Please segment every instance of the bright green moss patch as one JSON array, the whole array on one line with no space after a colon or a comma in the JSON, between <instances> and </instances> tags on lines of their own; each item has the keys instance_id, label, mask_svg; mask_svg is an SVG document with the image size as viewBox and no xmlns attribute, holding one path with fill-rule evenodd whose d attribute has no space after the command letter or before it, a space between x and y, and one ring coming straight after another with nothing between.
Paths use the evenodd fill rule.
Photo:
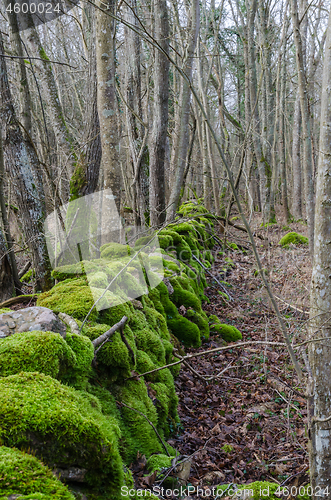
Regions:
<instances>
[{"instance_id":1,"label":"bright green moss patch","mask_svg":"<svg viewBox=\"0 0 331 500\"><path fill-rule=\"evenodd\" d=\"M173 319L168 319L168 325L173 334L186 346L200 347L201 341L200 332L198 326L190 321L184 317L179 315Z\"/></svg>"},{"instance_id":2,"label":"bright green moss patch","mask_svg":"<svg viewBox=\"0 0 331 500\"><path fill-rule=\"evenodd\" d=\"M216 315L209 315L209 326L211 335L219 335L227 342L233 342L242 339L242 335L238 329L233 326L221 323L221 322Z\"/></svg>"},{"instance_id":3,"label":"bright green moss patch","mask_svg":"<svg viewBox=\"0 0 331 500\"><path fill-rule=\"evenodd\" d=\"M60 481L53 475L52 471L42 464L36 457L12 448L1 446L0 449L0 495L8 496L14 494L18 494L25 495L19 499L48 500L51 498L54 500L74 500L74 497Z\"/></svg>"},{"instance_id":4,"label":"bright green moss patch","mask_svg":"<svg viewBox=\"0 0 331 500\"><path fill-rule=\"evenodd\" d=\"M155 454L150 456L150 457L147 461L147 468L149 472L149 473L153 473L155 471L159 471L163 469L164 468L168 468L172 466L171 462L174 457L170 457L164 454Z\"/></svg>"},{"instance_id":5,"label":"bright green moss patch","mask_svg":"<svg viewBox=\"0 0 331 500\"><path fill-rule=\"evenodd\" d=\"M117 243L112 242L101 246L100 250L101 252L101 258L114 259L127 256L130 255L131 251L129 245L124 245Z\"/></svg>"},{"instance_id":6,"label":"bright green moss patch","mask_svg":"<svg viewBox=\"0 0 331 500\"><path fill-rule=\"evenodd\" d=\"M295 232L291 232L283 236L279 242L279 245L283 246L285 248L292 244L296 245L303 244L307 245L308 243L308 238Z\"/></svg>"},{"instance_id":7,"label":"bright green moss patch","mask_svg":"<svg viewBox=\"0 0 331 500\"><path fill-rule=\"evenodd\" d=\"M40 372L55 378L59 378L76 365L76 357L73 351L59 333L35 331L31 332L16 333L4 339L0 340L0 375L2 377L15 374L23 371L28 372Z\"/></svg>"},{"instance_id":8,"label":"bright green moss patch","mask_svg":"<svg viewBox=\"0 0 331 500\"><path fill-rule=\"evenodd\" d=\"M66 280L59 283L50 290L40 295L37 301L37 305L51 309L56 313L63 312L77 319L83 319L88 313L94 302L90 288L85 279L79 279L75 280ZM90 316L90 320L96 320L98 315L98 310L94 309Z\"/></svg>"},{"instance_id":9,"label":"bright green moss patch","mask_svg":"<svg viewBox=\"0 0 331 500\"><path fill-rule=\"evenodd\" d=\"M7 446L33 450L35 454L51 467L67 468L73 465L87 469L86 478L86 483L98 489L103 488L116 498L123 480L123 469L117 443L120 436L120 430L115 417L102 415L100 402L93 396L62 385L57 381L48 376L38 373L21 373L17 375L0 378L0 438L2 443Z\"/></svg>"},{"instance_id":10,"label":"bright green moss patch","mask_svg":"<svg viewBox=\"0 0 331 500\"><path fill-rule=\"evenodd\" d=\"M186 317L191 321L196 324L199 329L200 332L200 336L204 338L204 340L208 340L209 336L209 328L208 321L203 315L203 314L198 313L191 309L186 310Z\"/></svg>"},{"instance_id":11,"label":"bright green moss patch","mask_svg":"<svg viewBox=\"0 0 331 500\"><path fill-rule=\"evenodd\" d=\"M7 312L11 312L13 311L9 308L0 308L0 314L7 313Z\"/></svg>"},{"instance_id":12,"label":"bright green moss patch","mask_svg":"<svg viewBox=\"0 0 331 500\"><path fill-rule=\"evenodd\" d=\"M73 368L65 373L61 378L62 381L78 389L85 389L88 382L88 379L91 374L91 366L94 355L94 348L89 338L83 335L80 335L68 333L66 337L66 343L71 348L74 353L76 358L76 362Z\"/></svg>"}]
</instances>

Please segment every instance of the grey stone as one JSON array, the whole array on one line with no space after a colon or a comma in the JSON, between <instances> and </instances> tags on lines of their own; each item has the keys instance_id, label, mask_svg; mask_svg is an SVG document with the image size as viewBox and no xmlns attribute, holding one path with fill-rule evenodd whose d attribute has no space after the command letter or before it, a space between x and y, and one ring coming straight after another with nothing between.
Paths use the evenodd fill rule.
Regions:
<instances>
[{"instance_id":1,"label":"grey stone","mask_svg":"<svg viewBox=\"0 0 331 500\"><path fill-rule=\"evenodd\" d=\"M35 306L23 309L17 311L7 312L0 315L0 338L4 338L18 332L31 331L36 331L34 330L56 332L65 338L66 334L66 325L55 315L53 311L47 308Z\"/></svg>"}]
</instances>

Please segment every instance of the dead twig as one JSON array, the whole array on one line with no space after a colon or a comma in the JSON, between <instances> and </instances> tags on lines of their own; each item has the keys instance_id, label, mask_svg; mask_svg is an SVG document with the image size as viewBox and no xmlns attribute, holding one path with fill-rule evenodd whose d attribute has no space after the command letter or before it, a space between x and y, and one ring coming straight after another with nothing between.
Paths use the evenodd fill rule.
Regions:
<instances>
[{"instance_id":1,"label":"dead twig","mask_svg":"<svg viewBox=\"0 0 331 500\"><path fill-rule=\"evenodd\" d=\"M124 327L128 319L126 316L122 316L124 317L116 324L103 334L94 340L92 342L95 350L101 343L102 345L107 341L108 341L111 336L117 331ZM94 353L96 354L100 348Z\"/></svg>"},{"instance_id":2,"label":"dead twig","mask_svg":"<svg viewBox=\"0 0 331 500\"><path fill-rule=\"evenodd\" d=\"M153 423L150 421L146 415L138 410L127 405L125 403L116 401L117 404L122 407L123 406L135 412L144 417L149 424L150 424L157 436L166 452L166 453L169 457L171 456L169 453L165 444L157 430Z\"/></svg>"}]
</instances>

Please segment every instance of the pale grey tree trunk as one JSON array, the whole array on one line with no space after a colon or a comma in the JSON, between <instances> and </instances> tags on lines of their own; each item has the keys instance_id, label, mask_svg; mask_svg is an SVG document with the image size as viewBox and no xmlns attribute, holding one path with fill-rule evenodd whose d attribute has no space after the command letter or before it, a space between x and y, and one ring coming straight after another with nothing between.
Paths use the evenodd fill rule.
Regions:
<instances>
[{"instance_id":1,"label":"pale grey tree trunk","mask_svg":"<svg viewBox=\"0 0 331 500\"><path fill-rule=\"evenodd\" d=\"M331 130L331 14L327 30L327 36L324 59L321 105L320 134L318 171L316 189L316 197L314 257L311 290L310 335L330 340L331 334L331 327L328 319L331 300L331 254L330 250L331 240ZM309 403L309 415L318 419L325 419L331 415L331 380L330 373L331 359L330 342L309 343L309 359L312 372ZM328 422L310 422L310 465L311 485L315 493L318 486L324 490L327 486L330 493L322 498L330 498L331 488L331 425L329 420Z\"/></svg>"},{"instance_id":2,"label":"pale grey tree trunk","mask_svg":"<svg viewBox=\"0 0 331 500\"><path fill-rule=\"evenodd\" d=\"M297 93L294 110L293 127L292 159L293 171L293 182L292 205L292 213L295 219L302 219L302 193L301 195L302 188L301 165L301 115L300 98L299 93Z\"/></svg>"},{"instance_id":3,"label":"pale grey tree trunk","mask_svg":"<svg viewBox=\"0 0 331 500\"><path fill-rule=\"evenodd\" d=\"M269 196L266 171L266 166L261 145L261 135L260 124L259 107L255 106L252 110L252 118L253 130L252 135L255 154L259 176L260 188L260 195L263 221L268 223L269 217ZM254 37L254 26L257 9L257 0L246 0L247 16L247 24L248 60L250 97L251 107L255 105L257 96L257 85L256 62L256 55Z\"/></svg>"},{"instance_id":4,"label":"pale grey tree trunk","mask_svg":"<svg viewBox=\"0 0 331 500\"><path fill-rule=\"evenodd\" d=\"M117 0L109 0L105 2L98 2L98 7L96 17L96 51L98 88L97 97L98 110L100 125L100 133L102 152L101 168L103 169L104 189L111 189L115 200L118 211L120 210L121 188L121 173L119 161L119 145L115 80L115 36L116 28L114 20L106 12L116 14Z\"/></svg>"},{"instance_id":5,"label":"pale grey tree trunk","mask_svg":"<svg viewBox=\"0 0 331 500\"><path fill-rule=\"evenodd\" d=\"M288 205L287 179L286 164L285 132L285 118L284 116L286 108L286 59L285 61L286 53L286 42L284 41L283 56L281 61L280 80L280 98L279 121L279 128L278 132L279 136L278 142L279 154L280 170L281 192L282 205L284 217L287 223L290 222L290 215Z\"/></svg>"},{"instance_id":6,"label":"pale grey tree trunk","mask_svg":"<svg viewBox=\"0 0 331 500\"><path fill-rule=\"evenodd\" d=\"M168 222L173 219L176 212L182 186L189 142L189 125L190 109L191 91L187 82L182 79L180 101L181 105L179 134L178 145L178 159L176 165L174 176L174 180L171 191L166 218ZM200 9L199 0L192 0L191 4L187 44L185 52L185 60L183 69L190 81L192 77L193 62L193 58L196 46L199 31L200 21Z\"/></svg>"},{"instance_id":7,"label":"pale grey tree trunk","mask_svg":"<svg viewBox=\"0 0 331 500\"><path fill-rule=\"evenodd\" d=\"M165 192L165 166L167 141L169 94L169 71L170 63L166 56L156 49L155 51L154 74L154 96L153 119L153 126L149 148L150 156L150 188L149 192L150 214L150 222L152 226L157 226L163 223L166 217ZM154 0L155 38L165 52L169 54L169 22L167 4L167 0Z\"/></svg>"},{"instance_id":8,"label":"pale grey tree trunk","mask_svg":"<svg viewBox=\"0 0 331 500\"><path fill-rule=\"evenodd\" d=\"M308 227L309 245L311 254L313 253L314 237L314 183L312 161L312 144L308 98L308 91L306 79L306 75L304 65L302 41L300 30L297 0L291 0L291 11L293 30L296 52L296 62L298 74L298 87L300 96L300 100L302 121L303 147L303 163L306 209Z\"/></svg>"}]
</instances>

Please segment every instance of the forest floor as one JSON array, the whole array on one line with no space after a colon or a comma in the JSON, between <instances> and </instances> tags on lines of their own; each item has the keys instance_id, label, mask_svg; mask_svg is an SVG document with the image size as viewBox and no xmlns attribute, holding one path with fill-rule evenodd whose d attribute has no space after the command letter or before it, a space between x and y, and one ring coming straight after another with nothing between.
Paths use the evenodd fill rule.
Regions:
<instances>
[{"instance_id":1,"label":"forest floor","mask_svg":"<svg viewBox=\"0 0 331 500\"><path fill-rule=\"evenodd\" d=\"M192 455L192 466L188 484L208 490L212 485L231 483L240 485L262 480L289 486L299 478L301 484L307 477L306 472L308 468L306 403L303 386L301 387L286 349L282 347L252 345L239 349L233 349L193 359L190 364L202 377L196 375L183 365L176 382L182 431L168 442L183 455ZM206 311L216 315L224 322L237 327L242 333L244 341L256 341L263 340L283 342L278 322L260 278L256 272L256 264L252 252L235 251L230 249L213 265L212 272L218 279L226 282L226 287L233 298L233 302L224 301L219 293L219 285L210 277L206 294L211 302L204 307ZM280 224L261 229L257 220L255 236L260 235L265 239L256 238L262 263L268 274L268 278L291 337L298 342L304 338L308 313L311 266L307 245L284 249L278 245L280 238L291 230L305 235L307 227L299 222L285 227ZM134 466L136 485L146 488L149 482L143 476L147 473L143 466L144 460ZM247 234L232 228L227 240L249 247ZM187 354L206 350L223 345L222 340L216 337L212 337L198 349L187 349ZM225 256L233 261L233 266L224 274ZM215 375L223 370L223 374L215 380L207 382L201 378ZM202 497L191 494L192 499Z\"/></svg>"}]
</instances>

